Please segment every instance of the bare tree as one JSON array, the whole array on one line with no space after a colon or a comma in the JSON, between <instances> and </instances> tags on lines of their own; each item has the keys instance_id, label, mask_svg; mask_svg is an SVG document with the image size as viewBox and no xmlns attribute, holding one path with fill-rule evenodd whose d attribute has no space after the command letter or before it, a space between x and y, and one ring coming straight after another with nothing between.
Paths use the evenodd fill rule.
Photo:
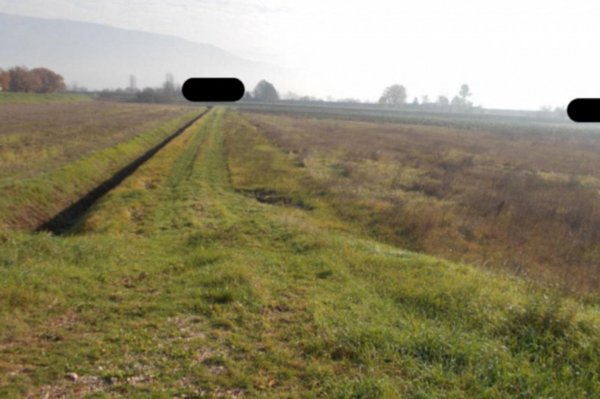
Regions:
<instances>
[{"instance_id":1,"label":"bare tree","mask_svg":"<svg viewBox=\"0 0 600 399\"><path fill-rule=\"evenodd\" d=\"M164 84L163 85L163 91L164 91L166 95L171 95L175 94L176 90L173 76L171 73L167 73Z\"/></svg>"},{"instance_id":2,"label":"bare tree","mask_svg":"<svg viewBox=\"0 0 600 399\"><path fill-rule=\"evenodd\" d=\"M393 84L395 85L388 86L384 91L382 95L379 100L379 103L383 105L398 106L403 105L406 101L407 95L406 90L404 86L397 84Z\"/></svg>"},{"instance_id":3,"label":"bare tree","mask_svg":"<svg viewBox=\"0 0 600 399\"><path fill-rule=\"evenodd\" d=\"M450 101L449 100L446 96L440 95L437 100L437 104L441 106L446 107L450 105Z\"/></svg>"},{"instance_id":4,"label":"bare tree","mask_svg":"<svg viewBox=\"0 0 600 399\"><path fill-rule=\"evenodd\" d=\"M459 93L459 95L465 105L468 104L468 96L469 98L472 94L468 85L469 84L462 84Z\"/></svg>"},{"instance_id":5,"label":"bare tree","mask_svg":"<svg viewBox=\"0 0 600 399\"><path fill-rule=\"evenodd\" d=\"M137 86L137 80L135 76L134 75L130 75L129 78L129 85L127 91L131 93L135 93L138 91Z\"/></svg>"},{"instance_id":6,"label":"bare tree","mask_svg":"<svg viewBox=\"0 0 600 399\"><path fill-rule=\"evenodd\" d=\"M473 103L468 100L468 99L472 94L468 85L463 83L460 88L458 95L453 97L451 104L454 108L462 108L466 110L473 107Z\"/></svg>"}]
</instances>

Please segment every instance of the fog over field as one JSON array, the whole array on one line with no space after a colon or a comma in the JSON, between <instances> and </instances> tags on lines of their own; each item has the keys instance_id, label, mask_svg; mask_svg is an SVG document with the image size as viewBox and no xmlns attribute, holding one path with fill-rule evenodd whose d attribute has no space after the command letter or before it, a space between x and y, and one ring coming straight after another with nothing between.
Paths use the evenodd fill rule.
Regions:
<instances>
[{"instance_id":1,"label":"fog over field","mask_svg":"<svg viewBox=\"0 0 600 399\"><path fill-rule=\"evenodd\" d=\"M463 82L471 85L474 103L493 108L537 109L543 105L564 106L573 98L598 96L598 92L593 83L599 61L590 50L598 47L599 36L594 33L600 4L581 0L566 5L558 1L533 1L525 3L514 0L481 5L466 1L387 2L379 0L369 3L309 0L303 2L264 0L237 2L211 0L125 1L113 0L98 2L75 0L58 0L50 7L41 0L0 0L0 9L9 14L87 22L175 37L154 36L110 30L99 26L34 20L0 19L0 67L9 67L11 63L43 63L63 68L68 82L75 81L90 88L124 86L130 73L135 74L141 84L158 84L167 70L181 80L187 75L240 75L251 87L260 76L269 79L284 93L290 91L303 95L376 101L385 86L395 83L407 86L409 99L426 95L433 100L439 95L453 96Z\"/></svg>"}]
</instances>

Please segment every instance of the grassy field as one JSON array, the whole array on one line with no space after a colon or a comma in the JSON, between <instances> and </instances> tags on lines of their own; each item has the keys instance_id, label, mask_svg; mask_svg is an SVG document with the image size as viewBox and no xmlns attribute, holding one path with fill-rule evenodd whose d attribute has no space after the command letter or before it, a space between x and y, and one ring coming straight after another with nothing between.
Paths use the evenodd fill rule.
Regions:
<instances>
[{"instance_id":1,"label":"grassy field","mask_svg":"<svg viewBox=\"0 0 600 399\"><path fill-rule=\"evenodd\" d=\"M311 168L273 144L266 120L258 121L218 107L192 126L93 207L66 236L10 231L0 232L0 397L215 397L453 398L467 397L504 398L587 398L600 394L600 309L522 279L420 254L371 239L360 222L347 221L328 200ZM67 378L67 373L77 373L78 379Z\"/></svg>"},{"instance_id":2,"label":"grassy field","mask_svg":"<svg viewBox=\"0 0 600 399\"><path fill-rule=\"evenodd\" d=\"M128 104L90 101L74 103L59 103L11 104L0 107L0 175L0 179L29 177L42 174L92 153L131 139L139 134L156 128L162 124L191 112L189 107L164 105Z\"/></svg>"},{"instance_id":3,"label":"grassy field","mask_svg":"<svg viewBox=\"0 0 600 399\"><path fill-rule=\"evenodd\" d=\"M465 128L420 124L367 122L300 116L261 114L251 113L246 116L312 177L311 190L337 209L338 215L359 225L373 237L407 248L497 269L501 267L536 279L540 278L577 292L597 292L600 287L600 172L597 167L600 162L600 131L553 124L516 124L509 126L486 124Z\"/></svg>"},{"instance_id":4,"label":"grassy field","mask_svg":"<svg viewBox=\"0 0 600 399\"><path fill-rule=\"evenodd\" d=\"M121 168L200 113L201 109L179 106L147 105L92 102L29 104L11 104L0 107L0 118L3 122L0 126L0 188L3 194L0 198L0 228L32 228L42 223L109 177Z\"/></svg>"}]
</instances>

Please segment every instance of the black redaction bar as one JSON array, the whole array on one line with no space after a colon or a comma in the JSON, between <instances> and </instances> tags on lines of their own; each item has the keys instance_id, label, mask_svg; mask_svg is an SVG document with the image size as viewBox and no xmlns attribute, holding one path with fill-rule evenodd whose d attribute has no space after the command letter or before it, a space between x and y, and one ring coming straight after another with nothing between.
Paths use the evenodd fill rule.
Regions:
<instances>
[{"instance_id":1,"label":"black redaction bar","mask_svg":"<svg viewBox=\"0 0 600 399\"><path fill-rule=\"evenodd\" d=\"M243 96L245 92L244 84L237 78L190 78L183 83L182 92L183 96L189 101L196 102L234 102L240 100Z\"/></svg>"},{"instance_id":2,"label":"black redaction bar","mask_svg":"<svg viewBox=\"0 0 600 399\"><path fill-rule=\"evenodd\" d=\"M576 122L600 122L600 98L579 98L571 101L567 108L567 113L570 119Z\"/></svg>"}]
</instances>

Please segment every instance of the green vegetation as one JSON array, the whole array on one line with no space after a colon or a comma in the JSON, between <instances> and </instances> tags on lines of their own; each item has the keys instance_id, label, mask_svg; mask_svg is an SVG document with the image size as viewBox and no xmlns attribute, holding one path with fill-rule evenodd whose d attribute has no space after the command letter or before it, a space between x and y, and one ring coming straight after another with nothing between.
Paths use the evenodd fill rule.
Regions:
<instances>
[{"instance_id":1,"label":"green vegetation","mask_svg":"<svg viewBox=\"0 0 600 399\"><path fill-rule=\"evenodd\" d=\"M0 108L0 179L29 177L50 171L58 167L65 165L90 154L129 140L141 133L155 129L162 124L191 113L193 109L189 107L178 106L129 104L89 101L87 102L63 103L8 104Z\"/></svg>"},{"instance_id":2,"label":"green vegetation","mask_svg":"<svg viewBox=\"0 0 600 399\"><path fill-rule=\"evenodd\" d=\"M548 397L563 398L594 397L600 392L600 315L596 306L586 305L520 279L438 259L386 245L367 237L359 223L345 223L321 193L321 185L296 156L278 150L258 128L233 111L215 109L176 139L99 202L62 238L43 233L5 232L0 234L0 395L44 397L248 397L433 398L464 397L509 398ZM75 382L64 377L71 372L80 376Z\"/></svg>"},{"instance_id":3,"label":"green vegetation","mask_svg":"<svg viewBox=\"0 0 600 399\"><path fill-rule=\"evenodd\" d=\"M28 104L51 103L68 103L84 101L90 101L92 100L91 96L83 94L57 93L48 93L44 94L34 93L24 93L0 92L0 105L9 104Z\"/></svg>"},{"instance_id":4,"label":"green vegetation","mask_svg":"<svg viewBox=\"0 0 600 399\"><path fill-rule=\"evenodd\" d=\"M3 162L0 166L0 188L3 194L0 198L0 228L34 228L51 217L101 183L197 115L203 110L183 107L151 106L90 103L92 104L67 105L19 106L15 108L1 110L0 114L10 119L0 129L0 158ZM36 117L32 117L30 112L36 112ZM145 121L145 116L153 119Z\"/></svg>"}]
</instances>

